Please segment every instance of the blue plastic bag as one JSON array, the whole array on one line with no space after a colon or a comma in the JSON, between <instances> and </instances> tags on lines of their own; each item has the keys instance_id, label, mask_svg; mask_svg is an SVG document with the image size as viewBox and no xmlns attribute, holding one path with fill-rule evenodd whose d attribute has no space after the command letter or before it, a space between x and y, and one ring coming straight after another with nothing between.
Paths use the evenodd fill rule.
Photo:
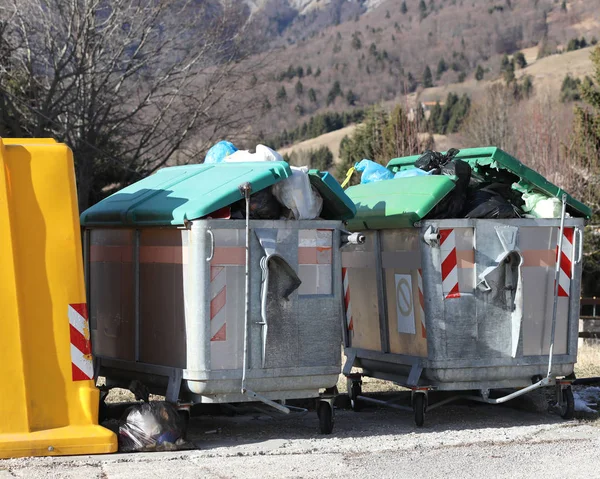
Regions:
<instances>
[{"instance_id":1,"label":"blue plastic bag","mask_svg":"<svg viewBox=\"0 0 600 479\"><path fill-rule=\"evenodd\" d=\"M434 170L427 172L419 168L414 167L416 168L412 168L399 171L394 175L394 178L401 178L419 176L427 176L432 174Z\"/></svg>"},{"instance_id":2,"label":"blue plastic bag","mask_svg":"<svg viewBox=\"0 0 600 479\"><path fill-rule=\"evenodd\" d=\"M228 156L237 151L237 149L231 142L227 141L220 141L209 149L205 157L204 163L218 163L222 162L224 158Z\"/></svg>"},{"instance_id":3,"label":"blue plastic bag","mask_svg":"<svg viewBox=\"0 0 600 479\"><path fill-rule=\"evenodd\" d=\"M387 169L383 166L379 164L367 159L363 159L355 165L355 170L361 172L362 172L361 179L361 184L371 183L394 178L394 173Z\"/></svg>"}]
</instances>

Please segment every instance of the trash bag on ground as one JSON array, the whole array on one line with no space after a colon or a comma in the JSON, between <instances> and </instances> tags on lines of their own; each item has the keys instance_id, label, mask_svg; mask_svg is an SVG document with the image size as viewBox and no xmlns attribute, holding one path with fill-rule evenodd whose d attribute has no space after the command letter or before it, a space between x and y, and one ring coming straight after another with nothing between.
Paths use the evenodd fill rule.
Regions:
<instances>
[{"instance_id":1,"label":"trash bag on ground","mask_svg":"<svg viewBox=\"0 0 600 479\"><path fill-rule=\"evenodd\" d=\"M173 450L183 445L186 425L184 419L173 405L167 402L156 401L145 403L137 404L126 411L121 420L118 434L119 450L125 452L163 450Z\"/></svg>"},{"instance_id":2,"label":"trash bag on ground","mask_svg":"<svg viewBox=\"0 0 600 479\"><path fill-rule=\"evenodd\" d=\"M440 170L442 166L446 165L449 162L458 154L460 150L452 148L444 154L430 150L427 150L419 157L415 163L416 167L427 172L431 171Z\"/></svg>"},{"instance_id":3,"label":"trash bag on ground","mask_svg":"<svg viewBox=\"0 0 600 479\"><path fill-rule=\"evenodd\" d=\"M469 191L463 217L468 218L501 219L518 218L523 216L518 207L512 204L495 189L493 185L476 190ZM510 189L510 185L499 185L502 186L508 186Z\"/></svg>"},{"instance_id":4,"label":"trash bag on ground","mask_svg":"<svg viewBox=\"0 0 600 479\"><path fill-rule=\"evenodd\" d=\"M394 174L389 170L383 166L373 161L366 159L364 159L359 162L354 167L356 171L362 172L361 179L360 183L363 184L386 180L394 178Z\"/></svg>"},{"instance_id":5,"label":"trash bag on ground","mask_svg":"<svg viewBox=\"0 0 600 479\"><path fill-rule=\"evenodd\" d=\"M228 163L235 162L252 162L275 161L284 161L282 156L278 153L265 145L260 144L255 147L255 153L252 153L248 150L239 150L225 158L224 162Z\"/></svg>"},{"instance_id":6,"label":"trash bag on ground","mask_svg":"<svg viewBox=\"0 0 600 479\"><path fill-rule=\"evenodd\" d=\"M427 172L418 168L409 168L411 169L402 170L398 171L394 176L394 178L402 178L420 176L425 176L430 175L434 172L433 171Z\"/></svg>"},{"instance_id":7,"label":"trash bag on ground","mask_svg":"<svg viewBox=\"0 0 600 479\"><path fill-rule=\"evenodd\" d=\"M219 163L223 161L226 157L239 150L229 141L220 141L209 149L205 157L204 163L210 164L213 163Z\"/></svg>"},{"instance_id":8,"label":"trash bag on ground","mask_svg":"<svg viewBox=\"0 0 600 479\"><path fill-rule=\"evenodd\" d=\"M292 167L292 176L274 185L272 188L273 193L279 202L285 207L291 210L296 220L307 220L319 217L323 204L323 200L319 193L312 187L309 180L307 167Z\"/></svg>"}]
</instances>

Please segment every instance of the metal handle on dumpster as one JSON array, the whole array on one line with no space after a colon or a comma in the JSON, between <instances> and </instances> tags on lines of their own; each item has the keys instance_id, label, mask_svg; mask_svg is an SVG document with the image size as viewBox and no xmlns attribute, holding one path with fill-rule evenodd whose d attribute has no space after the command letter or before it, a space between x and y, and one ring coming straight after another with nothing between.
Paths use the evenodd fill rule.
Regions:
<instances>
[{"instance_id":1,"label":"metal handle on dumpster","mask_svg":"<svg viewBox=\"0 0 600 479\"><path fill-rule=\"evenodd\" d=\"M245 386L248 357L248 328L250 304L250 228L249 224L250 208L250 201L251 187L250 183L247 182L239 186L240 192L244 195L246 206L246 239L245 272L245 303L244 326L243 362L242 378L241 383L241 391L244 395L247 391Z\"/></svg>"},{"instance_id":2,"label":"metal handle on dumpster","mask_svg":"<svg viewBox=\"0 0 600 479\"><path fill-rule=\"evenodd\" d=\"M214 254L215 244L214 235L211 229L207 229L207 233L210 237L210 253L206 260L208 262L212 261Z\"/></svg>"},{"instance_id":3,"label":"metal handle on dumpster","mask_svg":"<svg viewBox=\"0 0 600 479\"><path fill-rule=\"evenodd\" d=\"M577 251L578 251L577 259L573 262L573 264L577 264L581 262L583 255L583 246L584 248L583 239L583 231L580 229L576 229L575 232L577 239L577 243L578 247Z\"/></svg>"},{"instance_id":4,"label":"metal handle on dumpster","mask_svg":"<svg viewBox=\"0 0 600 479\"><path fill-rule=\"evenodd\" d=\"M349 244L354 245L364 244L366 239L364 233L351 233L345 230L341 230L341 239L342 247Z\"/></svg>"},{"instance_id":5,"label":"metal handle on dumpster","mask_svg":"<svg viewBox=\"0 0 600 479\"><path fill-rule=\"evenodd\" d=\"M562 249L564 230L564 226L567 202L567 195L563 193L562 198L562 208L558 242L557 255L555 269L554 296L551 333L549 351L549 356L547 378L549 378L551 374L553 352L554 346L556 326L557 313L560 267L560 253Z\"/></svg>"}]
</instances>

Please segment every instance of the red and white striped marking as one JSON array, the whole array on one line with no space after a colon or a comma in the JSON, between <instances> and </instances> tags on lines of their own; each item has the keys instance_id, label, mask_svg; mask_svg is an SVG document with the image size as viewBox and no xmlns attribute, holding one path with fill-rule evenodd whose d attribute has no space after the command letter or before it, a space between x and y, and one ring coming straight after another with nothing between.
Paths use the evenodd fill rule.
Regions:
<instances>
[{"instance_id":1,"label":"red and white striped marking","mask_svg":"<svg viewBox=\"0 0 600 479\"><path fill-rule=\"evenodd\" d=\"M556 249L557 261L561 261L560 262L558 293L558 297L569 297L571 280L573 275L572 269L573 247L574 228L564 228L562 244L560 256L558 252L558 244Z\"/></svg>"},{"instance_id":2,"label":"red and white striped marking","mask_svg":"<svg viewBox=\"0 0 600 479\"><path fill-rule=\"evenodd\" d=\"M70 330L70 347L72 367L72 381L90 380L93 379L93 365L88 316L87 303L78 303L76 304L69 304L68 309L68 314Z\"/></svg>"},{"instance_id":3,"label":"red and white striped marking","mask_svg":"<svg viewBox=\"0 0 600 479\"><path fill-rule=\"evenodd\" d=\"M458 267L456 245L456 237L454 229L440 229L440 248L442 256L441 270L442 276L442 289L445 299L460 297L458 277Z\"/></svg>"},{"instance_id":4,"label":"red and white striped marking","mask_svg":"<svg viewBox=\"0 0 600 479\"><path fill-rule=\"evenodd\" d=\"M345 312L347 328L349 331L353 331L353 322L349 288L348 275L347 268L343 267L342 270L343 283L344 295L344 300Z\"/></svg>"},{"instance_id":5,"label":"red and white striped marking","mask_svg":"<svg viewBox=\"0 0 600 479\"><path fill-rule=\"evenodd\" d=\"M210 273L210 291L211 297L210 308L211 330L211 341L226 341L226 308L227 292L225 267L221 266L211 266Z\"/></svg>"},{"instance_id":6,"label":"red and white striped marking","mask_svg":"<svg viewBox=\"0 0 600 479\"><path fill-rule=\"evenodd\" d=\"M422 338L426 338L425 316L424 307L423 281L422 274L422 270L418 268L418 276L417 274L418 282L419 306L419 311L421 324L421 328Z\"/></svg>"}]
</instances>

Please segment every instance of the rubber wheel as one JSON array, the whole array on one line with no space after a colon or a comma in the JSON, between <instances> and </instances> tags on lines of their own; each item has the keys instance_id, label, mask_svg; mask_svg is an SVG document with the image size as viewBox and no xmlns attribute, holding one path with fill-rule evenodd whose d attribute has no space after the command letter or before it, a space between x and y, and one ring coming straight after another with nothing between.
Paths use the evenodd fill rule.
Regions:
<instances>
[{"instance_id":1,"label":"rubber wheel","mask_svg":"<svg viewBox=\"0 0 600 479\"><path fill-rule=\"evenodd\" d=\"M414 395L413 400L413 406L415 423L417 427L422 427L424 423L425 401L425 394L419 393Z\"/></svg>"},{"instance_id":2,"label":"rubber wheel","mask_svg":"<svg viewBox=\"0 0 600 479\"><path fill-rule=\"evenodd\" d=\"M573 419L575 410L574 403L574 397L572 389L570 385L562 390L562 403L560 413L561 417L568 420Z\"/></svg>"},{"instance_id":3,"label":"rubber wheel","mask_svg":"<svg viewBox=\"0 0 600 479\"><path fill-rule=\"evenodd\" d=\"M349 394L350 402L352 410L356 412L360 411L362 409L362 405L356 397L362 395L362 390L361 385L359 381L353 381L349 380L348 392Z\"/></svg>"},{"instance_id":4,"label":"rubber wheel","mask_svg":"<svg viewBox=\"0 0 600 479\"><path fill-rule=\"evenodd\" d=\"M332 407L325 401L320 401L317 411L319 422L320 434L331 434L333 430L334 421L333 416Z\"/></svg>"}]
</instances>

